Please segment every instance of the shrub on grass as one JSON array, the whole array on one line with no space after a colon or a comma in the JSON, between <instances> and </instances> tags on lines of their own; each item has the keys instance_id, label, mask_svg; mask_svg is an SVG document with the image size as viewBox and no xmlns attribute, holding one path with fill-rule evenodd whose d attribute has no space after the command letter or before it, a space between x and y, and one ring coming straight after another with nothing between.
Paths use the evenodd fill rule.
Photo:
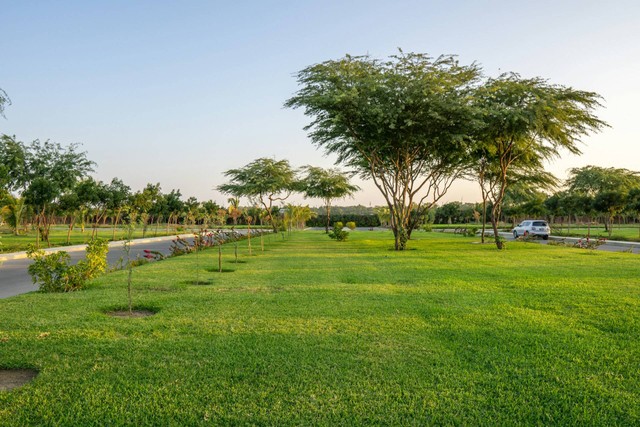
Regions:
<instances>
[{"instance_id":1,"label":"shrub on grass","mask_svg":"<svg viewBox=\"0 0 640 427\"><path fill-rule=\"evenodd\" d=\"M344 226L343 223L338 221L334 223L333 230L329 233L329 237L338 241L344 241L347 239L349 232L343 230Z\"/></svg>"},{"instance_id":2,"label":"shrub on grass","mask_svg":"<svg viewBox=\"0 0 640 427\"><path fill-rule=\"evenodd\" d=\"M346 223L346 227L350 229L350 230L354 230L356 227L356 223L354 221L350 221Z\"/></svg>"},{"instance_id":3,"label":"shrub on grass","mask_svg":"<svg viewBox=\"0 0 640 427\"><path fill-rule=\"evenodd\" d=\"M465 230L464 235L467 237L475 237L478 231L478 227L472 226L465 228Z\"/></svg>"},{"instance_id":4,"label":"shrub on grass","mask_svg":"<svg viewBox=\"0 0 640 427\"><path fill-rule=\"evenodd\" d=\"M34 260L33 264L28 267L28 271L32 277L33 283L39 285L40 292L69 292L83 288L88 280L95 278L106 270L107 264L106 256L108 249L108 242L103 239L93 239L87 246L85 259L80 261L75 265L70 265L70 256L65 250L46 255L44 251L31 247L27 253L28 257Z\"/></svg>"}]
</instances>

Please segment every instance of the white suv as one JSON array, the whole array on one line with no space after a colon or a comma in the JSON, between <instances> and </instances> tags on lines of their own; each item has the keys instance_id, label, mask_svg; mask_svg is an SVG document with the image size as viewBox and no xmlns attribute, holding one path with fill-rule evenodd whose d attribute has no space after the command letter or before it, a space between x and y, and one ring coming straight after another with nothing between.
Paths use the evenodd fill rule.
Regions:
<instances>
[{"instance_id":1,"label":"white suv","mask_svg":"<svg viewBox=\"0 0 640 427\"><path fill-rule=\"evenodd\" d=\"M513 234L514 238L518 238L520 236L541 236L544 240L548 239L550 232L550 228L546 221L542 220L526 220L523 221L513 229Z\"/></svg>"}]
</instances>

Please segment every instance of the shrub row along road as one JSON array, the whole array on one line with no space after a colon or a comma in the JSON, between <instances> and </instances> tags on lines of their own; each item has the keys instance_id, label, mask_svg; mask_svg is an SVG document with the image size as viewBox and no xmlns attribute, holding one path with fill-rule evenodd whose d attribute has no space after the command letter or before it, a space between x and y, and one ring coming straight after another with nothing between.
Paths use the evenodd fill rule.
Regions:
<instances>
[{"instance_id":1,"label":"shrub row along road","mask_svg":"<svg viewBox=\"0 0 640 427\"><path fill-rule=\"evenodd\" d=\"M0 294L0 298L5 298L37 290L37 286L33 284L31 277L27 270L32 261L24 257L16 259L8 259L1 262L2 256L0 256ZM148 239L132 240L130 253L131 259L144 256L144 250L156 251L165 255L169 254L172 241L176 236L170 236ZM107 258L110 267L114 267L122 264L122 260L126 259L126 255L123 242L111 242ZM75 263L85 256L84 245L79 245L60 249L68 251L72 262ZM236 230L238 233L245 234L247 230ZM5 254L5 256L10 258L13 254ZM187 236L187 240L191 241Z\"/></svg>"}]
</instances>

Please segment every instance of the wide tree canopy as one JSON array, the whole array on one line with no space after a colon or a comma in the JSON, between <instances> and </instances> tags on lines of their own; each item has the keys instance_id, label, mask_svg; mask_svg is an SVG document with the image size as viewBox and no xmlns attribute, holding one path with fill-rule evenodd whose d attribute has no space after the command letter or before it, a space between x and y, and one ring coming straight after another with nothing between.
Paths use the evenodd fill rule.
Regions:
<instances>
[{"instance_id":1,"label":"wide tree canopy","mask_svg":"<svg viewBox=\"0 0 640 427\"><path fill-rule=\"evenodd\" d=\"M227 170L224 174L231 181L217 187L218 191L237 197L246 197L261 204L266 211L269 220L275 231L277 231L277 225L272 213L273 202L287 199L296 186L296 176L294 171L287 160L278 160L267 158L259 158L241 168Z\"/></svg>"},{"instance_id":2,"label":"wide tree canopy","mask_svg":"<svg viewBox=\"0 0 640 427\"><path fill-rule=\"evenodd\" d=\"M488 184L491 188L489 195L493 204L492 211L492 223L497 248L503 248L497 230L497 222L500 217L506 190L514 176L533 175L543 170L544 162L559 156L561 148L576 154L580 153L579 144L583 137L608 125L594 115L594 110L600 106L600 97L596 93L581 91L568 87L550 84L542 78L525 79L516 74L511 73L489 80L475 91L473 99L478 112L478 127L474 139L481 152L489 159L491 172Z\"/></svg>"},{"instance_id":3,"label":"wide tree canopy","mask_svg":"<svg viewBox=\"0 0 640 427\"><path fill-rule=\"evenodd\" d=\"M337 169L325 169L318 167L307 165L302 168L303 177L300 181L300 190L306 197L322 199L325 205L327 220L325 230L328 233L330 225L330 212L332 200L340 199L353 194L360 188L349 183L349 176Z\"/></svg>"},{"instance_id":4,"label":"wide tree canopy","mask_svg":"<svg viewBox=\"0 0 640 427\"><path fill-rule=\"evenodd\" d=\"M474 64L463 66L452 56L442 56L435 59L426 55L401 52L384 62L367 56L347 56L341 59L328 61L305 68L296 75L301 89L284 105L294 108L303 108L312 121L306 128L313 142L329 153L337 155L338 162L351 168L365 178L372 179L385 198L390 211L396 250L403 250L410 235L414 210L423 211L442 197L460 171L474 117L470 108L469 89L480 78L480 68Z\"/></svg>"}]
</instances>

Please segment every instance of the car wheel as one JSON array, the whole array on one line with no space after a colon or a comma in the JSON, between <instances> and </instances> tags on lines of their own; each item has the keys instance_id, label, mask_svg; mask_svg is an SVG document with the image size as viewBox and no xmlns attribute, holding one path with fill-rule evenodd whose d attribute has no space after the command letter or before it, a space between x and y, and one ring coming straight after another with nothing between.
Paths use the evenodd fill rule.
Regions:
<instances>
[{"instance_id":1,"label":"car wheel","mask_svg":"<svg viewBox=\"0 0 640 427\"><path fill-rule=\"evenodd\" d=\"M518 238L518 234L517 231L514 230L513 233L514 239L517 239Z\"/></svg>"},{"instance_id":2,"label":"car wheel","mask_svg":"<svg viewBox=\"0 0 640 427\"><path fill-rule=\"evenodd\" d=\"M543 240L548 240L549 238L549 236L548 235L544 235L542 236Z\"/></svg>"},{"instance_id":3,"label":"car wheel","mask_svg":"<svg viewBox=\"0 0 640 427\"><path fill-rule=\"evenodd\" d=\"M527 237L529 234L529 232L527 231L524 232L524 237Z\"/></svg>"}]
</instances>

